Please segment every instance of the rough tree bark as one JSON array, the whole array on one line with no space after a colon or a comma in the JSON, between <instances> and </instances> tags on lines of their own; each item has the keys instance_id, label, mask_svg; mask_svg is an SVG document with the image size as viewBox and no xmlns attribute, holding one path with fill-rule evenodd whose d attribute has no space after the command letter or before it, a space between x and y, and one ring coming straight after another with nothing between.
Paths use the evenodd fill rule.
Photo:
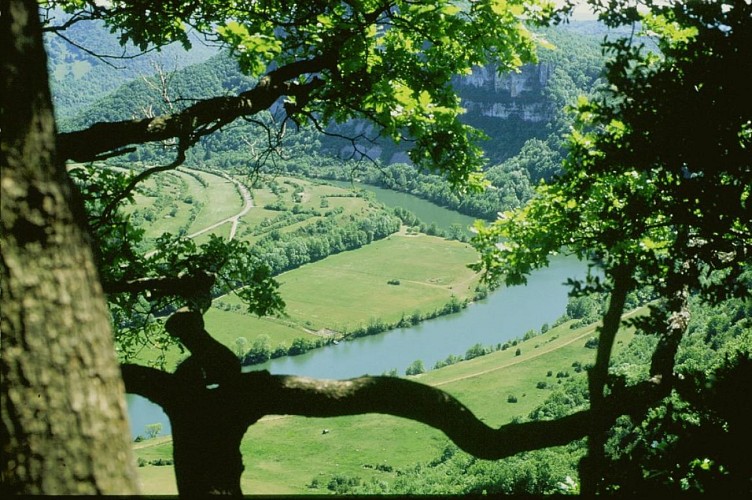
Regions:
<instances>
[{"instance_id":1,"label":"rough tree bark","mask_svg":"<svg viewBox=\"0 0 752 500\"><path fill-rule=\"evenodd\" d=\"M137 492L134 464L127 425L124 389L115 357L108 313L82 223L82 210L76 210L71 187L63 163L56 158L56 134L37 2L30 0L3 0L0 4L0 42L2 63L1 116L1 211L2 247L0 251L2 353L1 357L2 381L2 490L6 493L45 494L132 494Z\"/></svg>"}]
</instances>

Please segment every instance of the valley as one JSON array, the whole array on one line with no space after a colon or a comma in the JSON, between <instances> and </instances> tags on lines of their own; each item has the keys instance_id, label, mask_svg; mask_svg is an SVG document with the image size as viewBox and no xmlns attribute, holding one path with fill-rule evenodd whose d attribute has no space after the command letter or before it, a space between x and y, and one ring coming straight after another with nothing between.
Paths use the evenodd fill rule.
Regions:
<instances>
[{"instance_id":1,"label":"valley","mask_svg":"<svg viewBox=\"0 0 752 500\"><path fill-rule=\"evenodd\" d=\"M349 378L365 373L402 373L411 361L420 360L428 370L416 379L442 388L462 401L493 427L527 415L567 379L550 379L547 373L566 373L574 378L585 376L572 370L573 363L583 365L593 362L594 351L583 344L594 334L594 326L570 329L571 320L539 334L543 323L552 323L563 314L566 304L565 278L582 273L581 263L563 260L554 262L551 270L531 278L530 286L499 291L456 314L408 326L404 318L424 319L454 298L463 302L475 298L479 277L465 266L478 257L468 244L422 233L403 224L395 233L354 250L341 252L279 274L280 292L287 305L284 316L259 318L243 312L242 302L234 295L218 297L205 317L208 331L234 351L251 346L262 337L272 351L277 345L291 346L299 339L343 339L345 335L375 325L396 330L324 347L299 355L276 358L248 368L327 378ZM374 415L321 420L270 415L249 429L241 447L248 468L242 479L244 491L262 494L315 494L328 491L325 486L335 478L346 476L358 481L395 480L395 469L431 459L450 443L440 432L409 421L386 416ZM373 195L315 180L278 176L265 188L258 180L252 190L253 207L238 217L237 237L256 242L273 231L288 235L327 217L319 213L323 200L329 200L328 210L339 206L342 218L388 209L372 198L406 200L429 218L420 222L447 228L456 223L457 214L401 192L391 199L387 190ZM178 170L170 183L151 179L138 206L139 214L152 210L187 236L243 211L243 198L234 184L215 174ZM172 467L155 463L170 463L172 452L170 438L160 437L135 443L143 489L146 494L175 494ZM167 435L170 427L159 408L130 396L131 404L140 413L131 415L134 435L140 434L146 425L159 422ZM432 366L453 355L461 360L473 344L489 346L486 355L431 371ZM190 191L191 203L186 203L187 190L200 176L208 189ZM229 221L210 231L229 238ZM176 350L168 354L168 367L180 361L181 355ZM203 208L212 203L209 193L222 202L204 214ZM618 346L630 341L630 332L624 332ZM552 380L545 390L536 387L539 381ZM287 206L287 211L269 209L270 205ZM525 332L537 334L523 341ZM150 354L144 353L142 362L150 361ZM516 403L507 402L508 396L516 396ZM291 207L301 205L296 215Z\"/></svg>"}]
</instances>

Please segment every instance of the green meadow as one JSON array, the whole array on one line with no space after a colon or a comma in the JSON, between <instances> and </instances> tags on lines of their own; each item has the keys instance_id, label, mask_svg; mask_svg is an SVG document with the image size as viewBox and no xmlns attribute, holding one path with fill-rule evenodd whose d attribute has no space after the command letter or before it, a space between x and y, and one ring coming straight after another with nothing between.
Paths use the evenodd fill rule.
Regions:
<instances>
[{"instance_id":1,"label":"green meadow","mask_svg":"<svg viewBox=\"0 0 752 500\"><path fill-rule=\"evenodd\" d=\"M290 345L295 338L311 338L324 333L344 334L377 320L392 324L416 313L426 316L454 299L472 299L479 277L466 266L478 257L468 244L427 235L408 233L404 230L355 250L338 253L277 276L281 294L287 305L284 316L259 318L244 312L240 300L232 294L218 298L205 316L207 330L221 342L233 349L239 336L251 343L261 334L269 335L271 346ZM327 492L325 485L335 476L393 479L398 468L434 459L449 442L441 431L407 420L381 414L325 419L279 416L268 416L249 429L240 447L247 467L241 484L245 492L260 494L313 494ZM489 425L496 426L527 415L545 400L562 380L547 375L565 370L573 377L585 376L572 370L573 362L592 363L595 351L584 346L596 327L571 329L567 323L508 349L419 375L415 380L443 389L456 397ZM237 237L253 243L270 231L289 232L320 220L332 209L343 223L383 207L342 187L298 179L278 177L256 184L251 191L254 207L240 219ZM225 178L208 173L179 171L160 180L152 179L141 195L139 211L153 211L154 233L165 230L190 234L241 212L244 203L236 186ZM149 462L172 459L172 445L168 436L134 444L135 454L144 466L138 468L144 494L176 494L172 465L156 466ZM167 368L174 367L180 356L176 348L168 354ZM230 223L215 227L210 233L229 236ZM622 332L617 348L629 340L630 332ZM207 232L195 238L198 243L209 237ZM537 388L540 381L546 382L546 389ZM515 396L517 402L509 403L508 397Z\"/></svg>"},{"instance_id":2,"label":"green meadow","mask_svg":"<svg viewBox=\"0 0 752 500\"><path fill-rule=\"evenodd\" d=\"M367 324L369 320L377 318L390 322L398 321L402 316L418 311L425 313L441 307L449 301L453 295L461 299L472 298L479 277L466 266L476 259L475 251L467 244L424 235L410 236L399 233L354 251L343 252L285 273L277 277L281 285L280 292L286 303L286 316L281 322L314 331L324 329L342 332ZM231 295L215 300L219 304L241 305L237 297ZM399 281L399 285L388 283L395 280Z\"/></svg>"},{"instance_id":3,"label":"green meadow","mask_svg":"<svg viewBox=\"0 0 752 500\"><path fill-rule=\"evenodd\" d=\"M206 328L220 342L233 349L237 337L243 337L251 343L261 334L269 335L272 347L282 344L289 346L296 337L312 338L321 330L343 333L365 325L376 319L394 322L417 311L423 315L441 308L454 296L460 299L471 299L479 277L466 266L475 259L475 252L469 245L432 236L420 235L415 236L400 233L353 251L343 252L285 273L277 277L280 284L280 293L286 303L285 315L278 317L259 317L246 313L239 298L232 294L215 299L214 306L205 315ZM177 348L168 351L167 366L173 368L181 356ZM400 285L389 284L388 280L400 280ZM148 360L154 354L144 353L144 360Z\"/></svg>"},{"instance_id":4,"label":"green meadow","mask_svg":"<svg viewBox=\"0 0 752 500\"><path fill-rule=\"evenodd\" d=\"M450 441L441 432L416 422L391 416L369 415L323 419L286 416L268 416L249 429L241 445L246 471L241 479L244 492L256 494L318 494L327 492L325 485L336 475L356 476L366 480L374 477L389 481L395 477L396 471L387 472L382 469L405 467L434 459ZM576 373L572 364L578 362L584 365L594 362L595 350L585 347L585 342L595 334L595 325L573 330L565 323L540 335L519 343L514 347L416 376L414 380L439 388L456 397L489 426L497 426L527 415L547 398L564 379L548 376L549 372L567 372L570 377L584 377L586 372ZM148 466L138 468L144 494L170 494L175 492L172 466ZM169 438L159 438L134 445L136 456L147 461L171 457L172 450ZM618 335L616 349L628 344L634 332L625 329ZM518 398L516 403L507 402L509 394ZM315 478L322 487L310 487ZM538 388L538 382L546 382L547 388Z\"/></svg>"},{"instance_id":5,"label":"green meadow","mask_svg":"<svg viewBox=\"0 0 752 500\"><path fill-rule=\"evenodd\" d=\"M283 344L289 346L296 337L313 338L321 330L340 336L377 320L392 323L416 313L426 315L442 307L454 297L462 300L472 298L479 277L466 267L477 258L475 251L467 244L436 237L400 232L356 250L343 252L279 275L280 292L287 305L284 316L259 318L246 313L240 299L232 294L215 299L215 305L205 316L207 328L220 342L233 348L237 339L242 336L251 343L261 334L268 335L273 347ZM192 234L237 214L243 209L243 200L235 184L221 176L205 172L181 170L151 176L136 196L138 218L147 215L153 221L142 224L151 240L164 232ZM273 228L285 233L317 222L327 210L342 210L337 219L345 222L375 210L383 210L380 205L345 188L309 180L286 177L276 177L257 182L251 190L254 205L240 220L236 237L253 243ZM196 244L206 241L210 234L229 237L231 223L225 223L195 237ZM171 369L182 356L176 347L167 353L167 367ZM291 208L297 205L304 213L300 220L291 219ZM144 352L140 360L150 361L156 353ZM270 210L263 207L276 204L288 210Z\"/></svg>"}]
</instances>

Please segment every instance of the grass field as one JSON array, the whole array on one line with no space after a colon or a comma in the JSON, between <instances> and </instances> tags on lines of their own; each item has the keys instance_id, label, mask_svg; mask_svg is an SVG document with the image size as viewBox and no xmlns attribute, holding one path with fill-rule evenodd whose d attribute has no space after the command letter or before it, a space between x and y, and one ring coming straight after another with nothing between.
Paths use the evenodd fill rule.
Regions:
<instances>
[{"instance_id":1,"label":"grass field","mask_svg":"<svg viewBox=\"0 0 752 500\"><path fill-rule=\"evenodd\" d=\"M235 295L218 298L206 317L207 327L219 341L233 348L238 337L245 337L251 344L259 334L270 335L273 348L282 344L290 345L293 339L310 335L321 329L345 332L364 326L376 318L391 323L417 311L426 314L442 307L454 295L461 299L472 297L478 277L465 266L477 259L470 245L423 235L408 235L401 233L354 251L343 252L279 276L281 294L287 305L286 316L279 318L260 318L242 313L244 307ZM236 214L242 209L243 201L234 184L221 176L203 172L179 170L156 175L145 182L143 195L137 195L140 211L154 211L153 221L145 226L149 237L154 238L164 231L176 233L182 228L186 234L192 234ZM347 189L300 179L277 177L265 181L251 191L254 201L254 207L241 217L237 237L252 242L262 236L249 234L263 223L286 232L314 223L325 216L312 214L305 221L295 222L284 218L289 212L263 209L263 205L282 201L289 209L297 203L305 210L323 212L339 207L345 211L337 217L346 223L352 218L380 208L367 199L353 196ZM193 238L197 245L205 242L211 234L228 237L231 225L226 223ZM168 355L167 367L172 368L181 355L175 348ZM154 353L143 353L141 361L155 357ZM389 285L389 280L399 280L401 285Z\"/></svg>"},{"instance_id":2,"label":"grass field","mask_svg":"<svg viewBox=\"0 0 752 500\"><path fill-rule=\"evenodd\" d=\"M306 494L327 493L326 489L308 488L315 477L324 485L335 475L359 476L365 480L375 476L389 481L395 477L393 472L381 472L368 466L383 464L398 468L435 458L449 441L441 432L412 421L384 415L364 415L326 419L280 416L266 417L248 430L241 447L246 467L242 480L244 492L258 494ZM585 364L594 362L595 350L584 347L585 341L595 333L595 325L573 330L565 324L517 345L522 353L515 356L516 349L508 349L420 375L415 380L440 388L455 396L488 425L498 426L518 417L527 415L551 394L551 388L537 389L538 381L547 381L552 388L561 380L547 376L547 372L568 371L572 377L585 377L584 372L575 374L571 364L576 361ZM175 491L171 467L146 466L138 469L145 494L168 494ZM171 457L171 446L168 440L163 439L150 446L148 441L136 445L136 455L148 460ZM632 331L622 331L617 338L616 350L626 345L632 337ZM518 403L506 402L509 394L517 396Z\"/></svg>"},{"instance_id":3,"label":"grass field","mask_svg":"<svg viewBox=\"0 0 752 500\"><path fill-rule=\"evenodd\" d=\"M478 258L471 246L430 236L399 233L354 251L344 252L280 275L280 291L288 306L285 318L258 318L239 312L240 301L232 295L214 301L223 308L212 308L205 316L207 329L216 339L234 349L236 339L243 336L251 343L260 333L270 335L272 347L326 329L343 332L357 328L376 318L390 323L418 311L424 314L440 308L454 296L460 299L472 297L478 277L465 266ZM307 487L315 477L325 485L334 475L393 478L395 473L377 471L375 465L402 467L434 458L449 441L441 432L411 421L380 415L318 419L281 416L267 417L249 429L241 446L247 471L241 480L246 493L275 494L324 493L328 490ZM418 376L419 381L442 388L457 397L489 425L498 425L527 414L549 395L552 389L536 389L537 382L543 380L555 387L557 380L546 376L548 371L571 371L573 361L591 362L595 351L584 347L585 340L593 334L593 328L571 330L565 325L520 344L521 355L509 349ZM222 177L197 172L207 187L186 172L177 172L166 182L153 181L151 195L139 201L155 211L155 231L184 227L187 235L239 212L244 204L235 186ZM295 179L280 177L253 191L254 208L241 218L238 237L252 242L261 236L250 234L262 224L276 224L286 212L263 209L263 204L283 204L321 212L342 206L342 220L380 208L366 198L346 197L346 189ZM176 494L172 466L148 466L138 468L144 494ZM168 437L135 444L136 455L143 460L170 459L173 451ZM314 223L323 216L311 213L304 221L280 222L279 230L283 232ZM216 234L229 235L229 223L212 230ZM178 356L177 349L169 355L168 368L172 367ZM518 403L507 403L507 395L516 395ZM619 341L627 342L630 334L625 331ZM205 234L195 239L199 243L209 236ZM192 212L196 220L188 222Z\"/></svg>"},{"instance_id":4,"label":"grass field","mask_svg":"<svg viewBox=\"0 0 752 500\"><path fill-rule=\"evenodd\" d=\"M261 334L269 335L273 348L283 343L289 346L294 338L312 336L317 330L328 329L338 332L351 331L377 318L392 322L418 311L424 314L442 307L454 295L461 299L471 298L478 279L477 275L465 266L475 258L474 250L469 245L432 236L397 234L359 249L338 254L280 275L280 292L287 305L285 316L261 318L242 312L242 303L236 295L229 295L214 300L215 305L236 306L232 311L214 307L205 314L206 329L220 342L233 349L237 337L244 337L251 343ZM168 352L167 365L172 370L181 355L176 348ZM386 282L392 279L400 279L401 285L391 285ZM145 352L143 360L150 359Z\"/></svg>"},{"instance_id":5,"label":"grass field","mask_svg":"<svg viewBox=\"0 0 752 500\"><path fill-rule=\"evenodd\" d=\"M402 315L408 315L417 310L423 313L435 310L448 302L453 294L461 299L471 298L478 281L477 275L465 266L476 259L475 251L467 244L424 235L410 236L396 234L354 251L344 252L280 275L277 280L281 283L280 292L287 305L288 320L303 328L314 330L325 328L341 332L366 324L372 317L391 322L398 321ZM240 304L239 299L232 295L216 300L221 303ZM401 285L390 285L387 281L398 279Z\"/></svg>"}]
</instances>

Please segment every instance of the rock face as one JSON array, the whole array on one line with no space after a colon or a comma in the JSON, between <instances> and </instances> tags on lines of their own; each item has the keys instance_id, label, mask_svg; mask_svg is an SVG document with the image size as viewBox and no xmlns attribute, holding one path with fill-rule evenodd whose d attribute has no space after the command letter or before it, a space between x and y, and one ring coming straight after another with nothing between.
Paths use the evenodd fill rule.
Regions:
<instances>
[{"instance_id":1,"label":"rock face","mask_svg":"<svg viewBox=\"0 0 752 500\"><path fill-rule=\"evenodd\" d=\"M482 145L488 157L496 163L515 154L528 138L545 136L545 124L553 119L555 110L551 102L547 101L543 91L548 83L553 67L551 63L524 65L518 72L499 74L495 66L475 67L471 75L456 79L453 83L467 112L462 117L463 121L484 131L490 137ZM344 158L359 157L363 154L380 159L386 163L409 162L404 146L394 144L387 140L361 141L356 152L351 144L344 144L340 141L324 139L324 148L331 148ZM352 120L343 125L332 127L331 130L346 136L359 136L374 139L378 137L378 131L374 125L361 120Z\"/></svg>"},{"instance_id":2,"label":"rock face","mask_svg":"<svg viewBox=\"0 0 752 500\"><path fill-rule=\"evenodd\" d=\"M554 111L544 98L542 92L547 83L552 69L549 63L523 66L518 73L499 74L495 67L476 67L471 75L458 79L455 83L457 89L462 98L462 102L468 113L468 117L479 116L503 119L517 118L527 122L542 122L550 120Z\"/></svg>"}]
</instances>

